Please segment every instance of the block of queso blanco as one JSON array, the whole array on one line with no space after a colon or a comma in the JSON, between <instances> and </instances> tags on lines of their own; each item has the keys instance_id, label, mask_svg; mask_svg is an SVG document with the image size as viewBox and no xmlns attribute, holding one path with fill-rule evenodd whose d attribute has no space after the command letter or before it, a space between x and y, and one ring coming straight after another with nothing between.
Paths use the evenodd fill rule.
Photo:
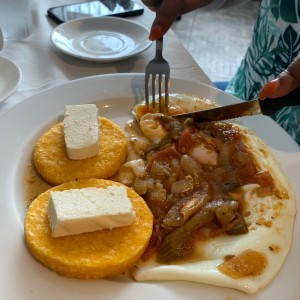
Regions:
<instances>
[{"instance_id":1,"label":"block of queso blanco","mask_svg":"<svg viewBox=\"0 0 300 300\"><path fill-rule=\"evenodd\" d=\"M97 188L93 187L80 189L73 189L61 191L51 191L48 204L48 217L53 237L57 237L69 235L73 235L105 229L110 229L118 227L130 225L133 221L135 217L135 213L131 202L127 195L126 187L113 185L106 188Z\"/></svg>"},{"instance_id":2,"label":"block of queso blanco","mask_svg":"<svg viewBox=\"0 0 300 300\"><path fill-rule=\"evenodd\" d=\"M67 105L64 118L64 135L67 153L69 158L75 160L79 160L89 158L97 155L99 151L99 142L98 144L99 137L98 108L93 104L85 104L81 105Z\"/></svg>"}]
</instances>

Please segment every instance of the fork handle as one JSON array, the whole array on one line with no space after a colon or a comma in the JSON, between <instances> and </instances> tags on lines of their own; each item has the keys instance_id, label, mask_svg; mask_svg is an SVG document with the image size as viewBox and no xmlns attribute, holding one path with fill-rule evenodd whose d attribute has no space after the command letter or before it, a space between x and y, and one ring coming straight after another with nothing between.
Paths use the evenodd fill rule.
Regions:
<instances>
[{"instance_id":1,"label":"fork handle","mask_svg":"<svg viewBox=\"0 0 300 300\"><path fill-rule=\"evenodd\" d=\"M162 37L156 40L156 57L164 57L162 56L163 44L163 37Z\"/></svg>"},{"instance_id":2,"label":"fork handle","mask_svg":"<svg viewBox=\"0 0 300 300\"><path fill-rule=\"evenodd\" d=\"M156 57L162 57L163 41L163 37L162 37L156 40ZM156 15L159 10L162 2L162 0L158 0L156 3Z\"/></svg>"}]
</instances>

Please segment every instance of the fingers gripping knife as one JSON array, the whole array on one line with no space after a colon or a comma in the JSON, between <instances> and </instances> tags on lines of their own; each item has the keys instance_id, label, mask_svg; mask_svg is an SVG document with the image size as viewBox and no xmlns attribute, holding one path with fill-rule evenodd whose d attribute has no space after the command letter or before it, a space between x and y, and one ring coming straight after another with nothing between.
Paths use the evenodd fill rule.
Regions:
<instances>
[{"instance_id":1,"label":"fingers gripping knife","mask_svg":"<svg viewBox=\"0 0 300 300\"><path fill-rule=\"evenodd\" d=\"M284 107L291 106L295 106L300 105L300 87L294 91L284 96L277 98L272 99L270 98L263 100L255 99L257 100L244 101L239 103L226 106L219 107L211 109L191 112L180 114L175 115L172 117L181 118L193 118L199 122L204 122L217 121L231 119L246 116L261 114L271 116L278 110Z\"/></svg>"}]
</instances>

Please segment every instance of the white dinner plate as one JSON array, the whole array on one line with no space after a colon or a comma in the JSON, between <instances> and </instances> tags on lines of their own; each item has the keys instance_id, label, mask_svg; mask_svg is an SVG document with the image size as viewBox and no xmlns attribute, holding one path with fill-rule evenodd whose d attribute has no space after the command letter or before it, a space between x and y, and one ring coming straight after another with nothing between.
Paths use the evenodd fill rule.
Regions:
<instances>
[{"instance_id":1,"label":"white dinner plate","mask_svg":"<svg viewBox=\"0 0 300 300\"><path fill-rule=\"evenodd\" d=\"M149 34L149 30L145 27L132 21L126 19L115 17L90 17L88 18L82 18L69 21L58 26L54 29L51 35L51 40L54 46L65 53L78 58L86 60L103 62L116 61L131 57L147 49L152 43L148 38Z\"/></svg>"},{"instance_id":2,"label":"white dinner plate","mask_svg":"<svg viewBox=\"0 0 300 300\"><path fill-rule=\"evenodd\" d=\"M4 101L6 99L14 93L17 89L21 81L22 75L21 71L18 65L17 65L12 61L7 58L0 56L0 102Z\"/></svg>"},{"instance_id":3,"label":"white dinner plate","mask_svg":"<svg viewBox=\"0 0 300 300\"><path fill-rule=\"evenodd\" d=\"M248 295L236 290L189 282L180 281L176 282L135 282L129 278L123 276L115 278L102 280L82 280L65 278L43 266L32 257L27 250L23 236L23 222L25 214L24 185L24 172L31 159L34 144L44 131L62 118L67 104L95 103L99 109L99 114L117 123L121 126L129 119L131 110L135 104L144 97L144 74L114 74L85 78L69 82L44 91L18 103L7 111L0 111L0 135L2 139L0 162L0 195L0 298L12 300L67 300L132 299L143 300L164 299L181 300L185 299L234 300L299 300L300 290L299 278L300 262L299 256L300 250L300 228L299 217L296 218L294 238L292 248L280 272L268 286L254 295ZM269 118L262 116L254 116L240 119L246 126L253 128L262 139L270 146L271 150L280 162L285 173L297 198L297 208L300 212L300 188L299 181L300 159L300 150L298 146L285 131ZM172 78L170 88L172 92L191 94L203 96L224 105L237 102L236 98L208 86Z\"/></svg>"}]
</instances>

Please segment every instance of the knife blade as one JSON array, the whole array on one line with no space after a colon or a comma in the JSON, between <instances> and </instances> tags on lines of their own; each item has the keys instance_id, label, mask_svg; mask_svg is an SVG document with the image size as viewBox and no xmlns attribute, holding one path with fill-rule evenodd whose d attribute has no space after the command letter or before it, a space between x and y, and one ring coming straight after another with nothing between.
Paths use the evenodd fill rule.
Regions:
<instances>
[{"instance_id":1,"label":"knife blade","mask_svg":"<svg viewBox=\"0 0 300 300\"><path fill-rule=\"evenodd\" d=\"M219 121L237 118L245 116L249 116L263 114L263 115L272 116L278 110L283 107L300 105L300 87L292 92L284 96L272 99L270 98L263 100L256 99L248 101L245 101L231 105L223 106L211 109L197 111L179 114L173 115L173 117L178 118L194 118L196 121L201 122Z\"/></svg>"}]
</instances>

